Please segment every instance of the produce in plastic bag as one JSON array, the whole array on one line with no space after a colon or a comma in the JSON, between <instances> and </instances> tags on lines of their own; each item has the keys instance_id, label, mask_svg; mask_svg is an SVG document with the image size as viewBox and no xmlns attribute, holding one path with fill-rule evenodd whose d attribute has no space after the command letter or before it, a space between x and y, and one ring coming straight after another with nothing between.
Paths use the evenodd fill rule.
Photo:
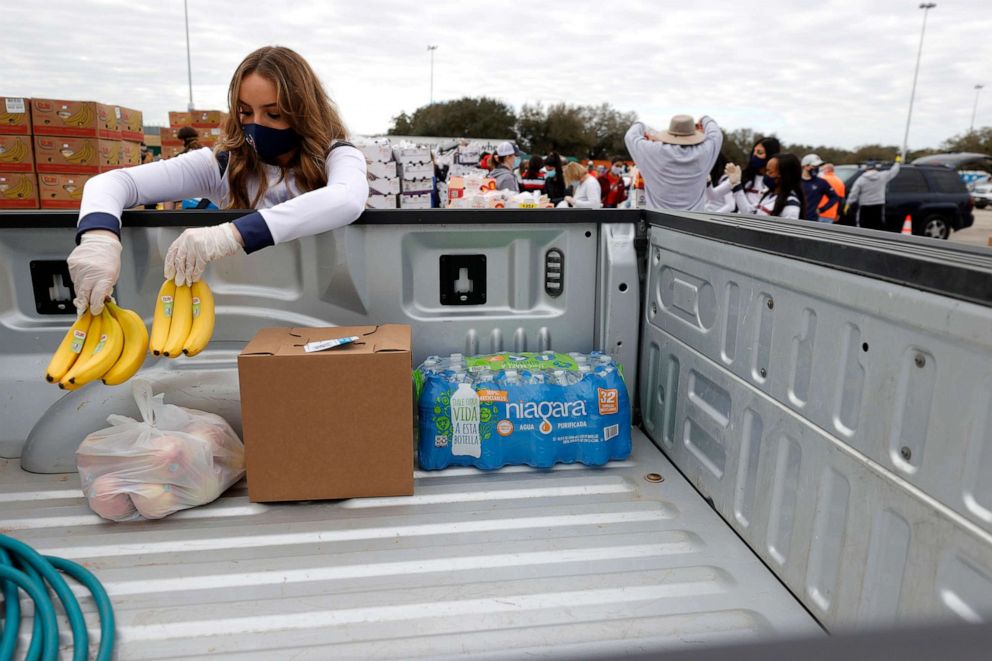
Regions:
<instances>
[{"instance_id":1,"label":"produce in plastic bag","mask_svg":"<svg viewBox=\"0 0 992 661\"><path fill-rule=\"evenodd\" d=\"M244 475L244 454L242 442L227 422L218 415L163 403L164 395L153 395L150 384L143 380L135 380L132 391L144 421L112 414L107 420L112 426L88 435L75 453L83 491L92 510L102 517L116 521L163 518L177 511L210 503Z\"/></svg>"}]
</instances>

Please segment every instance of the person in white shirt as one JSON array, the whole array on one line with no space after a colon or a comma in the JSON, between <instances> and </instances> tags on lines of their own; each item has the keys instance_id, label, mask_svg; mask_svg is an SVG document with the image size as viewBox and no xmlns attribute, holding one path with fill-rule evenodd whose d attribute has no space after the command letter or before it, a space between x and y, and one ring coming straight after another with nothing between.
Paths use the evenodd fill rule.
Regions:
<instances>
[{"instance_id":1,"label":"person in white shirt","mask_svg":"<svg viewBox=\"0 0 992 661\"><path fill-rule=\"evenodd\" d=\"M752 204L745 190L742 180L742 169L733 163L726 165L726 173L732 189L739 213L797 219L802 218L805 203L801 180L802 171L799 159L792 153L780 153L767 161L765 179L766 189L756 204Z\"/></svg>"},{"instance_id":2,"label":"person in white shirt","mask_svg":"<svg viewBox=\"0 0 992 661\"><path fill-rule=\"evenodd\" d=\"M751 207L756 206L768 190L766 166L769 160L781 151L781 146L779 140L772 136L760 139L753 145L748 162L743 169L741 181L743 185L745 195ZM714 195L731 194L731 184L725 180L715 187L713 191Z\"/></svg>"},{"instance_id":3,"label":"person in white shirt","mask_svg":"<svg viewBox=\"0 0 992 661\"><path fill-rule=\"evenodd\" d=\"M721 152L718 157L706 181L706 198L705 211L716 213L730 213L736 210L736 206L730 184L725 171L728 160Z\"/></svg>"},{"instance_id":4,"label":"person in white shirt","mask_svg":"<svg viewBox=\"0 0 992 661\"><path fill-rule=\"evenodd\" d=\"M707 177L719 154L723 143L723 133L715 121L705 115L696 124L690 115L676 115L671 119L669 129L658 133L650 132L641 121L634 123L625 135L625 143L645 182L645 196L648 208L703 211L706 203L705 189Z\"/></svg>"},{"instance_id":5,"label":"person in white shirt","mask_svg":"<svg viewBox=\"0 0 992 661\"><path fill-rule=\"evenodd\" d=\"M272 245L328 231L349 224L362 214L369 194L364 154L345 140L346 128L312 68L299 54L285 47L263 47L248 55L235 72L229 88L229 113L222 140L213 151L206 147L167 160L104 173L89 180L85 185L77 228L77 245L67 260L77 296L74 302L78 312L100 313L120 274L121 210L141 204L198 197L219 201L222 208L257 210L227 224L185 230L171 245L165 257L164 276L182 286L199 280L209 262L242 251L251 253Z\"/></svg>"},{"instance_id":6,"label":"person in white shirt","mask_svg":"<svg viewBox=\"0 0 992 661\"><path fill-rule=\"evenodd\" d=\"M569 162L564 169L564 178L566 187L572 186L574 190L573 194L564 198L564 203L571 207L597 209L602 208L601 187L596 177L589 173L588 169L577 162Z\"/></svg>"}]
</instances>

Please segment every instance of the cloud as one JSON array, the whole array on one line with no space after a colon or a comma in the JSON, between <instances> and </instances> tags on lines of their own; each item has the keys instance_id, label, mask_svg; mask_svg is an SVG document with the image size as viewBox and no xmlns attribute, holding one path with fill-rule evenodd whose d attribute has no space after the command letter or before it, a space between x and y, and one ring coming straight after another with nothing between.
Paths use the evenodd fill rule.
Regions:
<instances>
[{"instance_id":1,"label":"cloud","mask_svg":"<svg viewBox=\"0 0 992 661\"><path fill-rule=\"evenodd\" d=\"M519 106L527 102L591 104L606 102L660 125L676 112L708 113L729 129L747 127L778 134L787 141L850 147L868 143L901 144L923 12L906 0L835 0L812 3L772 0L756 5L714 0L688 4L669 2L472 3L459 0L338 2L212 2L189 0L194 99L197 107L224 108L229 78L240 60L258 45L278 43L299 50L317 70L353 132L380 133L400 111L411 111L429 101L429 44L436 44L434 100L487 94ZM181 2L91 1L46 0L44 12L29 2L5 7L5 20L12 26L0 57L4 95L81 98L118 103L143 110L148 124L165 124L168 110L185 109L188 99L184 22ZM911 147L934 146L969 127L975 83L989 82L989 96L980 107L977 125L992 125L992 40L992 16L980 2L943 0L930 12L910 138Z\"/></svg>"}]
</instances>

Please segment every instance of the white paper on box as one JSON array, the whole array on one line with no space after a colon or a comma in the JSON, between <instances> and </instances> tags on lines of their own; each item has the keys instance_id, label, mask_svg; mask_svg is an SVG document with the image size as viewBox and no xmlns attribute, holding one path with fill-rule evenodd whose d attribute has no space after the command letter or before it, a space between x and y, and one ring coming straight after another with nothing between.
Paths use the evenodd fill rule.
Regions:
<instances>
[{"instance_id":1,"label":"white paper on box","mask_svg":"<svg viewBox=\"0 0 992 661\"><path fill-rule=\"evenodd\" d=\"M5 112L11 114L17 113L22 114L26 112L25 102L24 98L5 98Z\"/></svg>"},{"instance_id":2,"label":"white paper on box","mask_svg":"<svg viewBox=\"0 0 992 661\"><path fill-rule=\"evenodd\" d=\"M304 351L307 353L322 351L359 341L359 336L351 336L349 337L311 342L304 345Z\"/></svg>"},{"instance_id":3,"label":"white paper on box","mask_svg":"<svg viewBox=\"0 0 992 661\"><path fill-rule=\"evenodd\" d=\"M393 161L386 162L374 161L367 164L368 174L374 177L381 178L394 178L398 175L397 168L397 163Z\"/></svg>"},{"instance_id":4,"label":"white paper on box","mask_svg":"<svg viewBox=\"0 0 992 661\"><path fill-rule=\"evenodd\" d=\"M373 194L369 196L367 203L367 207L373 209L397 209L397 195L383 195Z\"/></svg>"},{"instance_id":5,"label":"white paper on box","mask_svg":"<svg viewBox=\"0 0 992 661\"><path fill-rule=\"evenodd\" d=\"M401 180L401 189L403 193L428 193L433 191L433 178L409 179L405 178Z\"/></svg>"},{"instance_id":6,"label":"white paper on box","mask_svg":"<svg viewBox=\"0 0 992 661\"><path fill-rule=\"evenodd\" d=\"M400 193L400 180L396 178L374 178L369 180L369 187L371 192L382 195L394 195Z\"/></svg>"}]
</instances>

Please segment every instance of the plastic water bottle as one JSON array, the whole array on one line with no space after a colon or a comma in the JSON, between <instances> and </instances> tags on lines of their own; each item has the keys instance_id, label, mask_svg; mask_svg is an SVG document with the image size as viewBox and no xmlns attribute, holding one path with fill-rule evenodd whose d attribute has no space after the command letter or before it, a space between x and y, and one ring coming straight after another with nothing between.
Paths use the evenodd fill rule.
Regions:
<instances>
[{"instance_id":1,"label":"plastic water bottle","mask_svg":"<svg viewBox=\"0 0 992 661\"><path fill-rule=\"evenodd\" d=\"M470 384L462 381L451 398L450 403L452 430L452 439L451 450L453 455L465 455L477 458L481 457L481 441L479 431L480 409L480 401L477 394Z\"/></svg>"}]
</instances>

